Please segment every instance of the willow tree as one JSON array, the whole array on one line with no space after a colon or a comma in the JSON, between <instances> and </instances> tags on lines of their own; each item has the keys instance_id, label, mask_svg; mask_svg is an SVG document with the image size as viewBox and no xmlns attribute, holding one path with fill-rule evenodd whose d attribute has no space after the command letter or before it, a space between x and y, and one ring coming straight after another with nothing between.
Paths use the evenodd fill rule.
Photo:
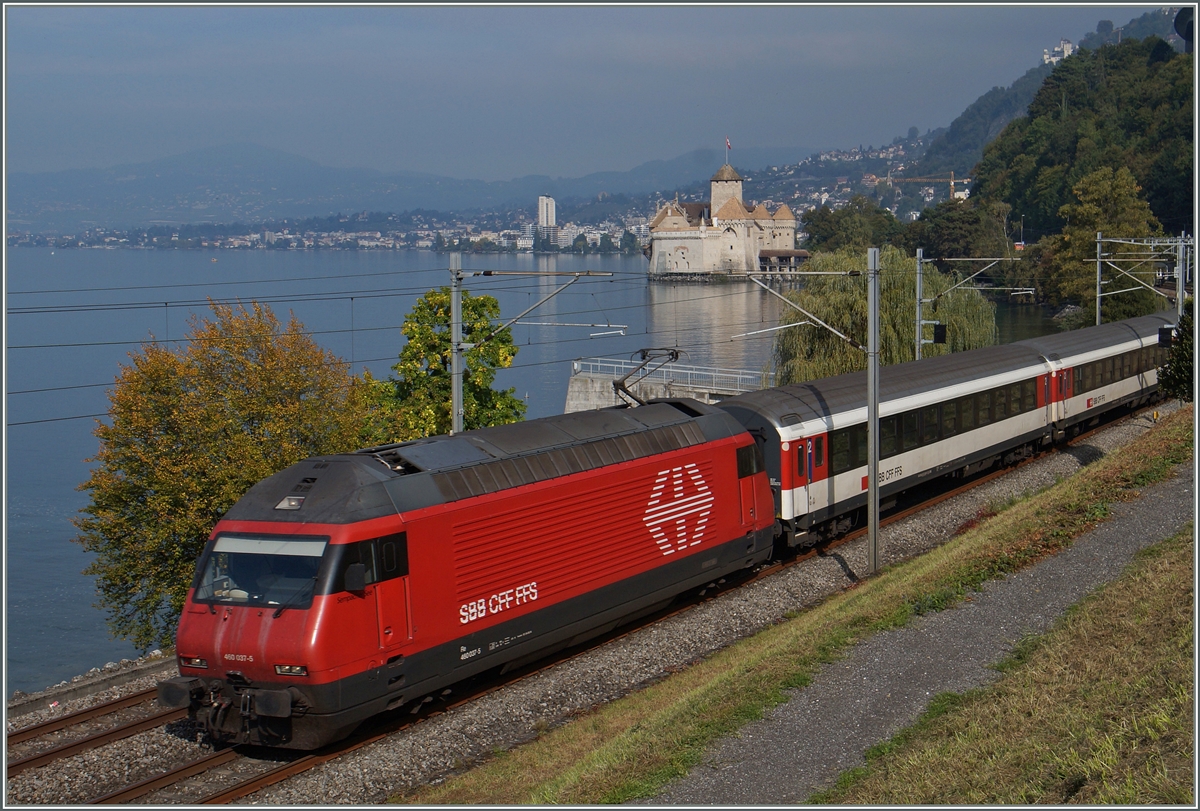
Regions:
<instances>
[{"instance_id":1,"label":"willow tree","mask_svg":"<svg viewBox=\"0 0 1200 811\"><path fill-rule=\"evenodd\" d=\"M839 331L866 346L868 326L866 252L855 250L816 254L803 266L806 271L839 274L862 270L862 276L822 275L805 277L803 288L786 293L787 298ZM772 353L778 384L795 383L867 368L867 355L817 324L798 325L809 319L793 308L785 308L780 324L799 324L793 328L779 331ZM938 298L936 308L926 304L923 320L937 320L947 326L947 343L924 345L922 355L928 357L991 345L996 342L995 306L975 290L960 288L943 296L957 281L928 265L923 268L923 298ZM895 248L885 247L880 255L880 345L882 366L915 359L915 299L916 261ZM932 338L932 327L926 329L926 336Z\"/></svg>"},{"instance_id":2,"label":"willow tree","mask_svg":"<svg viewBox=\"0 0 1200 811\"><path fill-rule=\"evenodd\" d=\"M255 482L309 456L352 450L374 440L368 433L370 403L364 385L350 375L348 365L317 345L294 317L284 326L264 304L247 307L212 304L212 319L192 318L186 339L178 350L151 341L131 354L131 364L122 366L109 395L108 421L94 429L99 445L91 475L78 489L90 492L90 502L74 522L80 534L74 540L97 556L84 573L96 576L100 607L108 611L110 630L141 648L171 644L197 558L217 521Z\"/></svg>"}]
</instances>

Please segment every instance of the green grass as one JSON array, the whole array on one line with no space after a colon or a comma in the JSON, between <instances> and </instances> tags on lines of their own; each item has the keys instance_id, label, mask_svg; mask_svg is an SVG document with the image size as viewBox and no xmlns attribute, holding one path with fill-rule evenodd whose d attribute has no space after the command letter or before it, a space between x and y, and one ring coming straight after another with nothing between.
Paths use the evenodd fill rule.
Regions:
<instances>
[{"instance_id":1,"label":"green grass","mask_svg":"<svg viewBox=\"0 0 1200 811\"><path fill-rule=\"evenodd\" d=\"M1050 633L1023 640L998 668L1006 675L999 683L964 694L940 694L917 723L867 753L867 766L845 772L831 790L809 797L809 803L888 804L1193 804L1194 757L1193 626L1194 541L1192 528L1141 553L1122 577L1075 605Z\"/></svg>"},{"instance_id":2,"label":"green grass","mask_svg":"<svg viewBox=\"0 0 1200 811\"><path fill-rule=\"evenodd\" d=\"M544 734L536 740L433 787L425 787L397 800L424 804L613 803L651 795L699 762L708 746L787 699L787 689L805 686L822 663L836 659L851 645L877 631L902 626L914 616L953 605L988 580L1005 575L1057 551L1107 516L1110 503L1137 497L1137 489L1168 477L1172 466L1192 458L1192 409L1178 411L1118 454L1106 457L1052 488L1007 506L941 547L911 561L899 564L807 611L726 648L695 665ZM934 710L950 714L959 698L940 696Z\"/></svg>"}]
</instances>

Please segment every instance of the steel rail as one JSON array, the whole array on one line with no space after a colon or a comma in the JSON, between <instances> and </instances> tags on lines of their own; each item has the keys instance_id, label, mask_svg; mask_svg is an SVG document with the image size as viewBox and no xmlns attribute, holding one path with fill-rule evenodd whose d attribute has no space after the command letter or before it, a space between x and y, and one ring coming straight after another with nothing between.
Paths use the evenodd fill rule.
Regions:
<instances>
[{"instance_id":1,"label":"steel rail","mask_svg":"<svg viewBox=\"0 0 1200 811\"><path fill-rule=\"evenodd\" d=\"M184 764L169 771L125 787L88 801L87 804L109 804L124 803L206 771L240 757L239 753L231 748L214 752L194 761Z\"/></svg>"},{"instance_id":2,"label":"steel rail","mask_svg":"<svg viewBox=\"0 0 1200 811\"><path fill-rule=\"evenodd\" d=\"M31 726L16 730L7 734L6 743L11 746L67 727L76 725L110 713L146 702L154 698L156 694L156 688L150 688L125 697L87 708Z\"/></svg>"},{"instance_id":3,"label":"steel rail","mask_svg":"<svg viewBox=\"0 0 1200 811\"><path fill-rule=\"evenodd\" d=\"M7 779L29 769L39 767L60 759L107 744L162 725L187 717L187 709L163 711L137 721L129 722L108 730L51 749L43 752L7 763Z\"/></svg>"}]
</instances>

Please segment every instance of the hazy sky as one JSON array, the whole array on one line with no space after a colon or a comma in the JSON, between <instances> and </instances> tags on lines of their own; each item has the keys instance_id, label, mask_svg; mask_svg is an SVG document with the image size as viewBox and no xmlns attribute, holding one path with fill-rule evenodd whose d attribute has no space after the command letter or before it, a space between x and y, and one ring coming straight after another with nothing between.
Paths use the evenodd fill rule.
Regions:
<instances>
[{"instance_id":1,"label":"hazy sky","mask_svg":"<svg viewBox=\"0 0 1200 811\"><path fill-rule=\"evenodd\" d=\"M833 147L886 143L909 129L944 126L991 86L1011 84L1064 37L1076 42L1103 18L1120 25L1156 6L868 6L404 7L187 7L5 6L5 164L10 171L47 171L144 161L234 141L249 141L299 154L328 165L424 171L464 178L505 179L527 174L575 177L599 170L625 170L647 160L671 158L698 147L794 146Z\"/></svg>"}]
</instances>

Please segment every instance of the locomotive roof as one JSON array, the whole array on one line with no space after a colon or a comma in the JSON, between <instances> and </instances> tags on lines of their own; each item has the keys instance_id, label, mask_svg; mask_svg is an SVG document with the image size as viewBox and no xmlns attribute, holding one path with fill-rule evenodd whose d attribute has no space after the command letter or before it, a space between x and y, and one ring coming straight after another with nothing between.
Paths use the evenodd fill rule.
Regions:
<instances>
[{"instance_id":1,"label":"locomotive roof","mask_svg":"<svg viewBox=\"0 0 1200 811\"><path fill-rule=\"evenodd\" d=\"M1054 359L1064 358L1142 337L1155 336L1158 327L1167 322L1163 313L1090 328L882 367L880 371L880 401L890 402L948 386L987 378L1030 367L1043 366L1043 357ZM860 371L740 395L722 401L720 407L731 411L746 410L757 413L778 425L793 425L864 407L866 402L866 371Z\"/></svg>"},{"instance_id":2,"label":"locomotive roof","mask_svg":"<svg viewBox=\"0 0 1200 811\"><path fill-rule=\"evenodd\" d=\"M665 400L634 408L618 407L559 415L511 424L307 459L256 484L226 515L225 519L302 523L348 523L455 501L696 445L742 433L740 425L725 412L692 400ZM304 499L296 509L280 508L288 497Z\"/></svg>"}]
</instances>

